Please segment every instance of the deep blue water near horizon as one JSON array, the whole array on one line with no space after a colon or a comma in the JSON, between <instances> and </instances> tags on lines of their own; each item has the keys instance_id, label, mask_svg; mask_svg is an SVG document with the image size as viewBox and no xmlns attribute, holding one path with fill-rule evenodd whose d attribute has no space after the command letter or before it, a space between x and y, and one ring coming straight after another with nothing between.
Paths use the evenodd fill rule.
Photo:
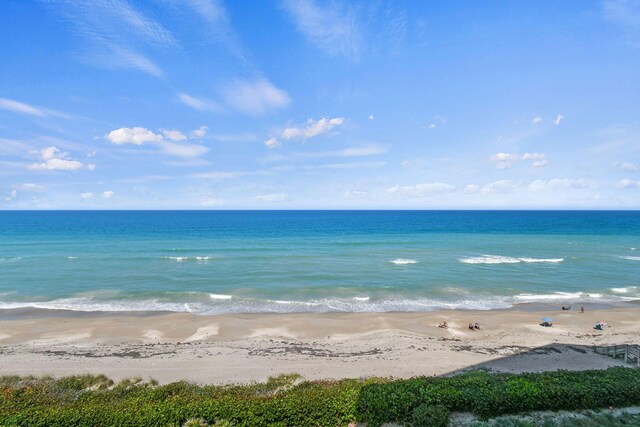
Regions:
<instances>
[{"instance_id":1,"label":"deep blue water near horizon","mask_svg":"<svg viewBox=\"0 0 640 427\"><path fill-rule=\"evenodd\" d=\"M0 308L34 307L83 311L185 311L203 314L240 312L363 311L423 311L443 308L492 309L532 302L571 304L610 303L640 300L640 212L636 211L0 211Z\"/></svg>"}]
</instances>

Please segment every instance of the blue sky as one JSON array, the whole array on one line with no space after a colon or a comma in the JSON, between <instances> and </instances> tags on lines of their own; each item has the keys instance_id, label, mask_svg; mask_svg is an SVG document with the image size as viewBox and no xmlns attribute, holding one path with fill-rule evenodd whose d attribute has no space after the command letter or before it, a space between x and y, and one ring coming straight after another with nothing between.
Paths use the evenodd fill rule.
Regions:
<instances>
[{"instance_id":1,"label":"blue sky","mask_svg":"<svg viewBox=\"0 0 640 427\"><path fill-rule=\"evenodd\" d=\"M3 0L0 13L0 209L347 209L640 208L640 0L481 2L267 0L253 3L212 0Z\"/></svg>"}]
</instances>

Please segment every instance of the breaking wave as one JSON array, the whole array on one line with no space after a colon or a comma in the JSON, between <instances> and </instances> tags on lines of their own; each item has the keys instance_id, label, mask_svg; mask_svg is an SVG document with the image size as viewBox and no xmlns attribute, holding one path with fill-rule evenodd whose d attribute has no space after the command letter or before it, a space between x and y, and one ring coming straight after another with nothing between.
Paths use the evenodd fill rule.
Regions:
<instances>
[{"instance_id":1,"label":"breaking wave","mask_svg":"<svg viewBox=\"0 0 640 427\"><path fill-rule=\"evenodd\" d=\"M612 288L611 293L567 292L555 292L547 294L521 294L509 296L486 296L482 297L460 296L456 299L434 298L391 298L377 299L366 296L360 296L344 298L324 298L305 301L250 298L244 298L223 294L193 294L191 301L168 301L164 298L140 300L110 299L102 299L90 296L82 296L44 301L0 301L0 309L30 308L64 310L84 312L186 312L205 315L235 313L355 312L421 312L447 309L470 310L486 310L510 308L515 305L537 303L545 304L560 303L617 303L640 300L640 293L638 287L632 286L625 288Z\"/></svg>"},{"instance_id":2,"label":"breaking wave","mask_svg":"<svg viewBox=\"0 0 640 427\"><path fill-rule=\"evenodd\" d=\"M416 264L417 262L416 260L410 259L405 259L400 258L393 260L389 261L389 262L397 265L401 265Z\"/></svg>"},{"instance_id":3,"label":"breaking wave","mask_svg":"<svg viewBox=\"0 0 640 427\"><path fill-rule=\"evenodd\" d=\"M467 264L505 264L528 263L559 263L565 260L563 258L550 258L512 257L492 255L483 255L478 257L468 257L459 259L459 262Z\"/></svg>"}]
</instances>

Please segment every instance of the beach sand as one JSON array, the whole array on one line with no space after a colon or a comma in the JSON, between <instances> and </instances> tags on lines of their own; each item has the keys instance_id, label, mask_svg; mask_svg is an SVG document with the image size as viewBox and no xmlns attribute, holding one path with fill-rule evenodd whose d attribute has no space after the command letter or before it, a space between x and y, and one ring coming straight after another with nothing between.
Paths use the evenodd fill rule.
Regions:
<instances>
[{"instance_id":1,"label":"beach sand","mask_svg":"<svg viewBox=\"0 0 640 427\"><path fill-rule=\"evenodd\" d=\"M243 314L204 316L181 313L82 313L40 310L0 310L0 375L49 375L60 376L85 373L104 374L116 380L132 377L153 378L162 383L184 380L193 382L222 384L261 381L281 373L298 373L306 379L329 379L371 377L400 377L445 375L479 367L504 372L532 372L561 369L597 369L625 365L623 361L595 354L592 345L639 344L640 308L631 306L585 312L552 310L439 311L422 313L355 313ZM551 316L556 320L552 329L539 326L540 318ZM603 331L595 331L592 326L601 319L610 325ZM483 329L471 332L466 326L477 321ZM449 329L437 328L438 323L447 320Z\"/></svg>"}]
</instances>

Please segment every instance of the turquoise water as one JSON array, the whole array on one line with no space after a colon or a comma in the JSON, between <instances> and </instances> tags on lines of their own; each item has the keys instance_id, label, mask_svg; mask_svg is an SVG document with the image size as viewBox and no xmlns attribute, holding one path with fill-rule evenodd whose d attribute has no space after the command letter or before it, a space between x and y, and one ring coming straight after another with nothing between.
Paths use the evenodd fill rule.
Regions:
<instances>
[{"instance_id":1,"label":"turquoise water","mask_svg":"<svg viewBox=\"0 0 640 427\"><path fill-rule=\"evenodd\" d=\"M0 212L0 309L30 307L87 311L175 311L205 314L236 312L366 311L421 311L445 308L476 309L505 308L524 303L582 304L611 303L640 300L640 212L486 211L91 211L15 212Z\"/></svg>"}]
</instances>

